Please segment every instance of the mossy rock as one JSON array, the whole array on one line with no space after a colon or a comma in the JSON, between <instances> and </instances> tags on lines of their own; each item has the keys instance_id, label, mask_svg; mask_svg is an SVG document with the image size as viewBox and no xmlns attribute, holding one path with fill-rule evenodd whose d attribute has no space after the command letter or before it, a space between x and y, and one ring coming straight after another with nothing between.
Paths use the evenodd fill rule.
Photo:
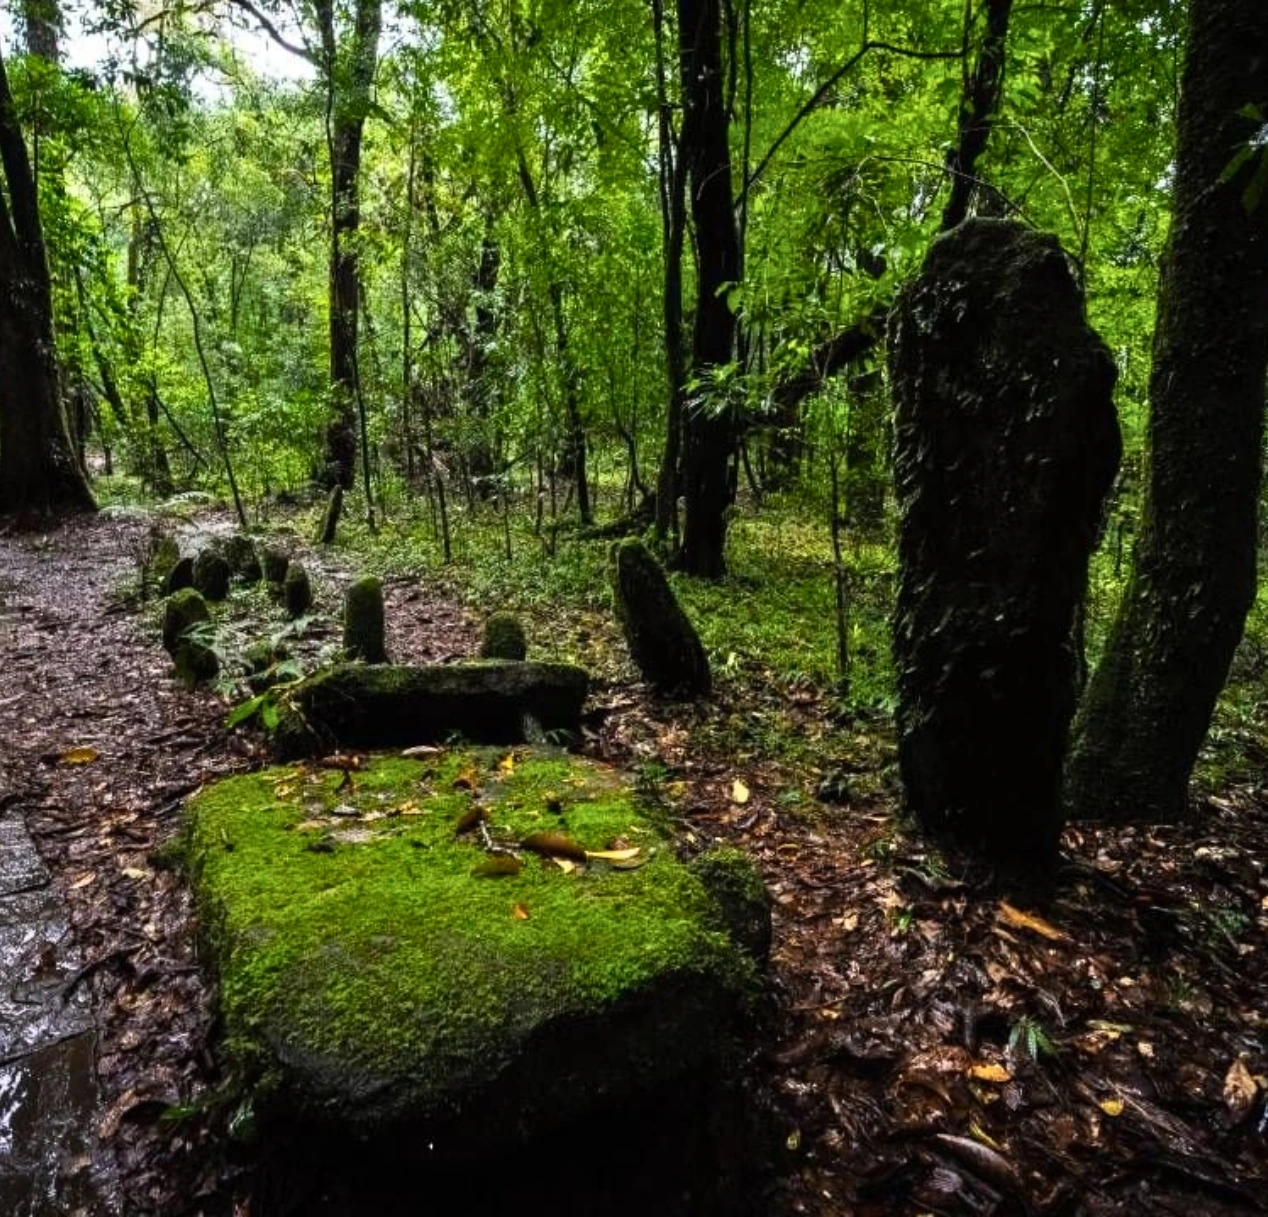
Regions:
<instances>
[{"instance_id":1,"label":"mossy rock","mask_svg":"<svg viewBox=\"0 0 1268 1217\"><path fill-rule=\"evenodd\" d=\"M290 651L285 643L268 639L257 639L248 646L243 654L247 683L253 693L260 694L283 679L276 670L279 664L290 658Z\"/></svg>"},{"instance_id":2,"label":"mossy rock","mask_svg":"<svg viewBox=\"0 0 1268 1217\"><path fill-rule=\"evenodd\" d=\"M343 646L347 658L373 664L387 663L385 643L385 613L382 583L377 577L367 576L354 581L348 588L345 596Z\"/></svg>"},{"instance_id":3,"label":"mossy rock","mask_svg":"<svg viewBox=\"0 0 1268 1217\"><path fill-rule=\"evenodd\" d=\"M254 541L251 537L241 534L234 534L225 539L222 546L222 553L229 565L231 574L250 586L259 583L263 577L262 563Z\"/></svg>"},{"instance_id":4,"label":"mossy rock","mask_svg":"<svg viewBox=\"0 0 1268 1217\"><path fill-rule=\"evenodd\" d=\"M641 541L631 537L613 548L612 576L615 605L633 662L642 676L657 692L669 697L689 698L709 694L712 676L705 650L694 627L681 608L660 565Z\"/></svg>"},{"instance_id":5,"label":"mossy rock","mask_svg":"<svg viewBox=\"0 0 1268 1217\"><path fill-rule=\"evenodd\" d=\"M260 558L263 578L268 584L281 585L286 577L290 561L289 556L280 550L272 547L264 547L260 553Z\"/></svg>"},{"instance_id":6,"label":"mossy rock","mask_svg":"<svg viewBox=\"0 0 1268 1217\"><path fill-rule=\"evenodd\" d=\"M228 597L231 577L231 566L223 555L213 549L203 549L194 557L192 571L193 585L205 599L212 601L223 601Z\"/></svg>"},{"instance_id":7,"label":"mossy rock","mask_svg":"<svg viewBox=\"0 0 1268 1217\"><path fill-rule=\"evenodd\" d=\"M192 556L179 557L164 576L161 583L161 591L164 596L170 596L179 591L193 587L194 579L194 560Z\"/></svg>"},{"instance_id":8,"label":"mossy rock","mask_svg":"<svg viewBox=\"0 0 1268 1217\"><path fill-rule=\"evenodd\" d=\"M576 733L588 687L588 673L569 664L473 662L431 666L338 664L305 680L292 692L273 740L279 757L290 758L343 748L380 749L446 741L456 734L478 743L516 743L525 740L525 718L530 719L534 731Z\"/></svg>"},{"instance_id":9,"label":"mossy rock","mask_svg":"<svg viewBox=\"0 0 1268 1217\"><path fill-rule=\"evenodd\" d=\"M760 965L728 931L733 919L693 870L679 862L659 827L640 808L628 782L609 768L547 749L459 749L419 760L380 758L353 774L351 786L327 769L284 768L226 779L201 791L189 804L189 860L205 939L218 974L225 1051L241 1075L262 1080L256 1108L288 1133L302 1126L375 1141L403 1133L408 1145L429 1144L432 1161L468 1157L491 1145L537 1138L611 1104L665 1089L724 1052L752 1011ZM596 860L568 873L552 860L519 849L522 869L494 878L477 873L490 859L478 833L455 830L475 808L486 808L485 832L510 849L534 832L556 831L589 851L625 842L638 849L637 868Z\"/></svg>"},{"instance_id":10,"label":"mossy rock","mask_svg":"<svg viewBox=\"0 0 1268 1217\"><path fill-rule=\"evenodd\" d=\"M291 562L288 566L283 584L283 599L287 616L293 620L304 616L310 611L313 601L311 583L305 567L299 562Z\"/></svg>"},{"instance_id":11,"label":"mossy rock","mask_svg":"<svg viewBox=\"0 0 1268 1217\"><path fill-rule=\"evenodd\" d=\"M523 625L517 616L508 612L498 612L491 615L485 623L479 653L481 658L509 661L524 661L527 655L527 639Z\"/></svg>"},{"instance_id":12,"label":"mossy rock","mask_svg":"<svg viewBox=\"0 0 1268 1217\"><path fill-rule=\"evenodd\" d=\"M183 638L176 645L173 658L177 678L190 689L200 683L212 680L218 675L220 668L219 658L215 650L205 642L194 638Z\"/></svg>"},{"instance_id":13,"label":"mossy rock","mask_svg":"<svg viewBox=\"0 0 1268 1217\"><path fill-rule=\"evenodd\" d=\"M210 620L210 612L203 596L194 588L186 586L166 598L163 608L162 629L162 644L169 654L175 656L178 645L188 630L194 626Z\"/></svg>"}]
</instances>

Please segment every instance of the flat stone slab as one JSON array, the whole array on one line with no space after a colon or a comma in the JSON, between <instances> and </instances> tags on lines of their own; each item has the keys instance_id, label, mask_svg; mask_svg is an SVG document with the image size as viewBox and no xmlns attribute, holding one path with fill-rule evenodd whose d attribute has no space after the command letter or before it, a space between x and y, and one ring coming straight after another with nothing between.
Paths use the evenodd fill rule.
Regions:
<instances>
[{"instance_id":1,"label":"flat stone slab","mask_svg":"<svg viewBox=\"0 0 1268 1217\"><path fill-rule=\"evenodd\" d=\"M455 735L481 743L513 743L526 739L526 718L531 731L576 732L588 688L588 675L583 669L559 663L482 661L430 666L344 664L322 671L300 684L287 699L275 737L276 753L285 760L339 748L379 749L445 741Z\"/></svg>"},{"instance_id":2,"label":"flat stone slab","mask_svg":"<svg viewBox=\"0 0 1268 1217\"><path fill-rule=\"evenodd\" d=\"M350 774L296 765L227 779L200 792L189 805L189 860L207 943L219 976L226 1051L260 1084L256 1105L288 1128L303 1120L353 1135L425 1137L434 1161L537 1136L633 1096L658 1091L725 1052L750 1011L769 934L769 901L750 863L735 851L717 851L685 866L618 771L547 748L463 748L417 759L378 757Z\"/></svg>"}]
</instances>

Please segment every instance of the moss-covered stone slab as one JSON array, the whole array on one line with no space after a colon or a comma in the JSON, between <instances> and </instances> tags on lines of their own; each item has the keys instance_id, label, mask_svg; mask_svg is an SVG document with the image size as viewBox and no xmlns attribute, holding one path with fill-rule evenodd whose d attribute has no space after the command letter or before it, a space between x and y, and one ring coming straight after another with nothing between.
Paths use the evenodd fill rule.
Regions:
<instances>
[{"instance_id":1,"label":"moss-covered stone slab","mask_svg":"<svg viewBox=\"0 0 1268 1217\"><path fill-rule=\"evenodd\" d=\"M379 749L445 741L457 734L473 742L510 743L524 740L526 715L533 731L577 731L589 681L585 670L566 664L485 661L433 666L339 664L305 681L292 693L275 736L275 750L284 760L339 748Z\"/></svg>"},{"instance_id":2,"label":"moss-covered stone slab","mask_svg":"<svg viewBox=\"0 0 1268 1217\"><path fill-rule=\"evenodd\" d=\"M551 749L446 750L426 759L379 758L351 774L297 765L226 779L196 795L188 808L191 869L206 941L219 974L225 1046L245 1076L257 1079L259 1113L354 1135L426 1137L434 1159L537 1136L625 1098L657 1091L717 1058L748 1014L757 986L766 896L749 863L736 852L685 866L617 771ZM522 845L543 834L567 838L539 853ZM732 934L736 926L758 927L745 947ZM580 862L574 847L613 854Z\"/></svg>"}]
</instances>

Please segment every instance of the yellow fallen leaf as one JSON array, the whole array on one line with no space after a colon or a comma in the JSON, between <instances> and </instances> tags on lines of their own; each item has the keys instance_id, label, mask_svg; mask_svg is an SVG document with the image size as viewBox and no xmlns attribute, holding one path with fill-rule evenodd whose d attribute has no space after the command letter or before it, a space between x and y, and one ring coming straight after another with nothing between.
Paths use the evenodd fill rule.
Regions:
<instances>
[{"instance_id":1,"label":"yellow fallen leaf","mask_svg":"<svg viewBox=\"0 0 1268 1217\"><path fill-rule=\"evenodd\" d=\"M512 773L515 768L515 758L513 753L509 753L498 763L498 769L504 773Z\"/></svg>"},{"instance_id":2,"label":"yellow fallen leaf","mask_svg":"<svg viewBox=\"0 0 1268 1217\"><path fill-rule=\"evenodd\" d=\"M1010 1081L1012 1076L1009 1070L1002 1065L995 1063L981 1063L972 1065L969 1071L971 1077L980 1080L995 1083L1005 1083Z\"/></svg>"},{"instance_id":3,"label":"yellow fallen leaf","mask_svg":"<svg viewBox=\"0 0 1268 1217\"><path fill-rule=\"evenodd\" d=\"M588 858L592 858L613 861L625 861L636 857L641 851L641 847L631 847L623 849L593 851L589 850L585 851Z\"/></svg>"},{"instance_id":4,"label":"yellow fallen leaf","mask_svg":"<svg viewBox=\"0 0 1268 1217\"><path fill-rule=\"evenodd\" d=\"M1239 1123L1249 1114L1254 1105L1258 1089L1258 1085L1242 1058L1238 1057L1233 1062L1226 1074L1223 1085L1223 1096L1225 1103L1234 1122Z\"/></svg>"},{"instance_id":5,"label":"yellow fallen leaf","mask_svg":"<svg viewBox=\"0 0 1268 1217\"><path fill-rule=\"evenodd\" d=\"M1069 940L1069 935L1037 916L1018 909L1005 901L1001 901L997 913L998 919L1015 928L1026 929L1036 933L1052 941L1064 942Z\"/></svg>"},{"instance_id":6,"label":"yellow fallen leaf","mask_svg":"<svg viewBox=\"0 0 1268 1217\"><path fill-rule=\"evenodd\" d=\"M513 908L512 913L513 917L518 920L528 920L530 915L526 907L521 903L516 903Z\"/></svg>"},{"instance_id":7,"label":"yellow fallen leaf","mask_svg":"<svg viewBox=\"0 0 1268 1217\"><path fill-rule=\"evenodd\" d=\"M578 869L577 863L570 859L558 857L552 857L551 860L565 873L572 873Z\"/></svg>"},{"instance_id":8,"label":"yellow fallen leaf","mask_svg":"<svg viewBox=\"0 0 1268 1217\"><path fill-rule=\"evenodd\" d=\"M738 805L744 805L750 800L750 791L746 784L739 779L734 779L731 789L731 801Z\"/></svg>"},{"instance_id":9,"label":"yellow fallen leaf","mask_svg":"<svg viewBox=\"0 0 1268 1217\"><path fill-rule=\"evenodd\" d=\"M147 878L151 876L152 872L138 867L127 867L122 870L123 875L131 879L138 880Z\"/></svg>"},{"instance_id":10,"label":"yellow fallen leaf","mask_svg":"<svg viewBox=\"0 0 1268 1217\"><path fill-rule=\"evenodd\" d=\"M1101 1100L1099 1106L1104 1113L1112 1117L1117 1117L1122 1114L1124 1107L1123 1101L1116 1097Z\"/></svg>"},{"instance_id":11,"label":"yellow fallen leaf","mask_svg":"<svg viewBox=\"0 0 1268 1217\"><path fill-rule=\"evenodd\" d=\"M100 755L96 749L90 746L80 746L67 749L61 753L59 758L62 763L69 765L85 765L96 761Z\"/></svg>"},{"instance_id":12,"label":"yellow fallen leaf","mask_svg":"<svg viewBox=\"0 0 1268 1217\"><path fill-rule=\"evenodd\" d=\"M69 885L69 890L79 890L89 885L95 881L96 877L95 872L90 872L82 875Z\"/></svg>"}]
</instances>

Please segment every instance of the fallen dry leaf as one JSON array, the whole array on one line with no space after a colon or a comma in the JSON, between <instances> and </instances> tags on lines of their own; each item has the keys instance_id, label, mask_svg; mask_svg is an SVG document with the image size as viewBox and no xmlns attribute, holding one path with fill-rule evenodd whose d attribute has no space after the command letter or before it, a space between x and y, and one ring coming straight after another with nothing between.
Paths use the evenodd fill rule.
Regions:
<instances>
[{"instance_id":1,"label":"fallen dry leaf","mask_svg":"<svg viewBox=\"0 0 1268 1217\"><path fill-rule=\"evenodd\" d=\"M630 848L593 851L585 851L587 858L615 861L627 861L636 857L641 851L641 847L630 847Z\"/></svg>"},{"instance_id":2,"label":"fallen dry leaf","mask_svg":"<svg viewBox=\"0 0 1268 1217\"><path fill-rule=\"evenodd\" d=\"M587 860L587 851L576 842L562 833L540 832L527 837L520 843L523 848L547 857L556 857L569 858L582 864Z\"/></svg>"},{"instance_id":3,"label":"fallen dry leaf","mask_svg":"<svg viewBox=\"0 0 1268 1217\"><path fill-rule=\"evenodd\" d=\"M1012 1076L1009 1070L1002 1065L995 1063L978 1063L971 1066L969 1072L972 1077L979 1080L995 1083L1005 1083L1011 1081Z\"/></svg>"},{"instance_id":4,"label":"fallen dry leaf","mask_svg":"<svg viewBox=\"0 0 1268 1217\"><path fill-rule=\"evenodd\" d=\"M1242 1058L1238 1057L1234 1059L1225 1076L1222 1093L1225 1104L1234 1123L1239 1123L1246 1118L1254 1107L1258 1086Z\"/></svg>"},{"instance_id":5,"label":"fallen dry leaf","mask_svg":"<svg viewBox=\"0 0 1268 1217\"><path fill-rule=\"evenodd\" d=\"M517 903L513 906L512 913L513 917L518 920L528 920L530 915L528 909L521 903Z\"/></svg>"},{"instance_id":6,"label":"fallen dry leaf","mask_svg":"<svg viewBox=\"0 0 1268 1217\"><path fill-rule=\"evenodd\" d=\"M1001 901L997 911L998 918L1013 928L1026 929L1038 934L1051 941L1062 942L1069 941L1069 935L1038 916L1020 910L1005 901Z\"/></svg>"},{"instance_id":7,"label":"fallen dry leaf","mask_svg":"<svg viewBox=\"0 0 1268 1217\"><path fill-rule=\"evenodd\" d=\"M1117 1117L1121 1115L1124 1109L1124 1103L1120 1098L1112 1097L1100 1101L1099 1106L1104 1113L1112 1117Z\"/></svg>"},{"instance_id":8,"label":"fallen dry leaf","mask_svg":"<svg viewBox=\"0 0 1268 1217\"><path fill-rule=\"evenodd\" d=\"M735 779L732 784L730 797L732 802L738 805L744 805L750 800L750 791L746 784L740 779Z\"/></svg>"},{"instance_id":9,"label":"fallen dry leaf","mask_svg":"<svg viewBox=\"0 0 1268 1217\"><path fill-rule=\"evenodd\" d=\"M83 765L91 763L99 759L100 753L94 748L90 746L78 746L64 750L59 756L60 762L67 765Z\"/></svg>"}]
</instances>

